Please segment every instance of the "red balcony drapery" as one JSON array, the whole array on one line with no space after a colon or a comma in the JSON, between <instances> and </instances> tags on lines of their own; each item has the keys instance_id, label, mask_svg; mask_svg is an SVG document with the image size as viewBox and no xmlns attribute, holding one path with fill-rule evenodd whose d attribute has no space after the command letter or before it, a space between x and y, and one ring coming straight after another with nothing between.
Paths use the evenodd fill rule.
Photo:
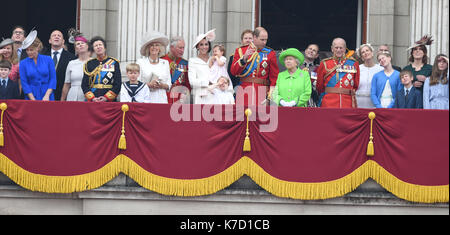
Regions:
<instances>
[{"instance_id":1,"label":"red balcony drapery","mask_svg":"<svg viewBox=\"0 0 450 235\"><path fill-rule=\"evenodd\" d=\"M393 194L406 200L420 202L448 202L449 160L449 112L436 110L356 109L277 108L277 129L272 132L261 132L261 126L268 123L260 120L256 109L252 112L256 120L249 122L251 151L243 152L243 145L246 134L246 124L243 111L232 106L222 106L222 112L215 117L225 119L225 109L231 109L238 118L215 121L206 120L197 111L209 112L207 106L186 106L189 110L189 120L174 121L171 115L171 106L156 104L130 104L124 120L126 150L117 148L122 128L122 103L49 102L31 101L0 101L7 104L3 120L4 147L0 147L0 170L19 185L31 190L52 193L68 193L98 188L122 172L128 175L143 187L165 195L194 196L212 194L228 186L245 174L249 176L264 189L276 196L307 200L324 199L341 196L353 190L371 177ZM373 128L375 155L369 158L366 153L370 135L370 121L367 115L372 111L376 113Z\"/></svg>"}]
</instances>

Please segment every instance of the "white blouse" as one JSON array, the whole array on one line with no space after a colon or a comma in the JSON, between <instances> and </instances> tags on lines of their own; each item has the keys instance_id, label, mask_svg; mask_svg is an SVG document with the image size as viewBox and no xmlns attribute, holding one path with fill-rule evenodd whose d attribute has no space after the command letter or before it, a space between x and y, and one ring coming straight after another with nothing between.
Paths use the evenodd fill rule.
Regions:
<instances>
[{"instance_id":1,"label":"white blouse","mask_svg":"<svg viewBox=\"0 0 450 235\"><path fill-rule=\"evenodd\" d=\"M155 65L151 64L149 58L145 56L145 58L138 59L136 63L140 65L140 74L139 81L146 83L150 82L154 79L159 79L160 82L169 86L169 91L172 84L171 81L170 69L168 61L163 59L159 59L159 63ZM150 97L151 103L160 103L167 104L168 102L167 94L165 89L150 89Z\"/></svg>"},{"instance_id":2,"label":"white blouse","mask_svg":"<svg viewBox=\"0 0 450 235\"><path fill-rule=\"evenodd\" d=\"M210 99L208 88L210 80L209 78L210 74L210 69L208 63L197 57L189 59L189 69L188 74L193 96L194 97L193 104L210 104L209 98Z\"/></svg>"},{"instance_id":3,"label":"white blouse","mask_svg":"<svg viewBox=\"0 0 450 235\"><path fill-rule=\"evenodd\" d=\"M384 70L384 68L378 64L376 64L372 67L367 67L363 64L361 64L360 67L360 77L359 86L356 92L356 96L357 102L359 108L375 108L371 99L371 83L374 75L379 72Z\"/></svg>"}]
</instances>

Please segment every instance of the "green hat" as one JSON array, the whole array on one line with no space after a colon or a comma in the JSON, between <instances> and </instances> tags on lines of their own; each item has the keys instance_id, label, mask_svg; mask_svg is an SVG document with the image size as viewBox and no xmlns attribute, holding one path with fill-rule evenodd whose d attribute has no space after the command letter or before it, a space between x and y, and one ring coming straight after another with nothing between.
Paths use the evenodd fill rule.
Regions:
<instances>
[{"instance_id":1,"label":"green hat","mask_svg":"<svg viewBox=\"0 0 450 235\"><path fill-rule=\"evenodd\" d=\"M304 55L297 49L293 48L289 48L289 49L283 51L279 57L279 60L282 65L285 66L285 65L284 61L287 56L292 56L299 60L300 64L297 66L300 66L304 61Z\"/></svg>"}]
</instances>

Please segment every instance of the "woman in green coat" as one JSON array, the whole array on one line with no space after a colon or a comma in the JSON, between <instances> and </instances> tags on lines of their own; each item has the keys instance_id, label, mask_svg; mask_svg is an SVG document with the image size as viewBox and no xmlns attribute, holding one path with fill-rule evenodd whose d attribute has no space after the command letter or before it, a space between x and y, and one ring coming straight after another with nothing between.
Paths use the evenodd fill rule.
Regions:
<instances>
[{"instance_id":1,"label":"woman in green coat","mask_svg":"<svg viewBox=\"0 0 450 235\"><path fill-rule=\"evenodd\" d=\"M312 90L310 77L308 72L302 70L298 68L304 62L304 57L302 53L298 50L294 48L290 48L282 52L279 58L281 64L285 66L288 69L286 71L279 73L277 81L276 86L273 93L273 100L277 105L285 107L307 107L307 103L310 98Z\"/></svg>"}]
</instances>

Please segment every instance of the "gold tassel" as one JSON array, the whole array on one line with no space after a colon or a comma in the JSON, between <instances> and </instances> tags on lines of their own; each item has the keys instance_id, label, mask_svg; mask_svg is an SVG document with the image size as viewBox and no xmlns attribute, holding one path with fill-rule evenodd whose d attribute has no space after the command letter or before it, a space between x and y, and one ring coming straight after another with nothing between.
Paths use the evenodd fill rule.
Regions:
<instances>
[{"instance_id":1,"label":"gold tassel","mask_svg":"<svg viewBox=\"0 0 450 235\"><path fill-rule=\"evenodd\" d=\"M376 115L374 112L370 112L369 115L369 119L371 120L370 129L370 137L367 149L367 156L372 157L374 156L374 147L373 138L374 140L373 133L373 120L375 119Z\"/></svg>"},{"instance_id":2,"label":"gold tassel","mask_svg":"<svg viewBox=\"0 0 450 235\"><path fill-rule=\"evenodd\" d=\"M252 114L252 111L250 109L246 109L245 112L246 118L247 116L247 121L246 136L244 142L243 151L245 152L249 152L251 151L251 147L249 135L250 135L249 128L249 116L253 115Z\"/></svg>"},{"instance_id":3,"label":"gold tassel","mask_svg":"<svg viewBox=\"0 0 450 235\"><path fill-rule=\"evenodd\" d=\"M121 135L119 141L118 148L122 150L126 150L127 149L125 133L125 125L124 127L125 119L125 115L128 110L129 112L129 106L125 104L123 105L122 106L123 115L122 124L122 128Z\"/></svg>"},{"instance_id":4,"label":"gold tassel","mask_svg":"<svg viewBox=\"0 0 450 235\"><path fill-rule=\"evenodd\" d=\"M4 137L3 128L4 130L3 125L3 117L4 113L8 107L6 103L1 103L0 106L1 111L0 130L0 147L3 147L4 145L5 140Z\"/></svg>"}]
</instances>

